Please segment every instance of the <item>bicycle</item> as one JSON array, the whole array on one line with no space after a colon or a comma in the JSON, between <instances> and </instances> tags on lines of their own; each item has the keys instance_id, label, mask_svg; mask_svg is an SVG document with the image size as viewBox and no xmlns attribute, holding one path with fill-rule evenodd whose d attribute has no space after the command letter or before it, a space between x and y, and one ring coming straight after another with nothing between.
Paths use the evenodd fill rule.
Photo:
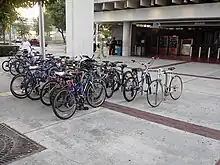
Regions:
<instances>
[{"instance_id":1,"label":"bicycle","mask_svg":"<svg viewBox=\"0 0 220 165\"><path fill-rule=\"evenodd\" d=\"M182 94L183 87L183 83L181 77L177 75L173 75L173 70L175 70L175 67L171 67L166 70L161 69L161 68L157 70L158 72L157 76L158 75L157 79L152 81L150 85L148 86L147 95L147 100L149 104L153 107L156 107L160 105L163 100L165 100L166 97L170 95L173 100L176 100L180 98ZM162 74L166 75L165 76L165 80L163 85L162 78ZM180 89L180 93L177 95L175 95L175 91L176 93L178 89ZM178 85L174 85L174 83L176 80L179 84ZM153 101L151 101L151 97L153 97Z\"/></svg>"},{"instance_id":2,"label":"bicycle","mask_svg":"<svg viewBox=\"0 0 220 165\"><path fill-rule=\"evenodd\" d=\"M61 119L68 119L72 117L77 109L79 106L78 110L79 109L85 108L84 107L85 98L89 105L95 108L101 106L104 102L106 98L106 94L105 87L100 81L93 80L93 77L89 73L86 75L82 81L82 72L77 72L73 73L70 73L73 75L66 75L69 80L70 80L67 86L67 88L64 88L57 92L57 93L52 103L53 111L56 116ZM63 106L68 109L67 110L63 110L59 109ZM60 98L63 98L63 101L59 101Z\"/></svg>"},{"instance_id":3,"label":"bicycle","mask_svg":"<svg viewBox=\"0 0 220 165\"><path fill-rule=\"evenodd\" d=\"M132 71L132 76L125 81L124 86L123 95L125 99L125 100L129 102L134 100L138 92L140 92L142 96L145 91L146 93L146 90L144 90L144 81L148 87L149 86L151 82L151 76L149 72L149 67L152 65L155 60L155 58L151 58L153 59L147 63L137 62L138 63L145 67L143 68L145 69L139 68L133 68ZM138 72L141 72L140 80L138 77ZM127 92L131 92L131 95L127 94ZM135 60L132 60L132 62L136 62ZM129 95L132 97L130 98L129 99Z\"/></svg>"}]
</instances>

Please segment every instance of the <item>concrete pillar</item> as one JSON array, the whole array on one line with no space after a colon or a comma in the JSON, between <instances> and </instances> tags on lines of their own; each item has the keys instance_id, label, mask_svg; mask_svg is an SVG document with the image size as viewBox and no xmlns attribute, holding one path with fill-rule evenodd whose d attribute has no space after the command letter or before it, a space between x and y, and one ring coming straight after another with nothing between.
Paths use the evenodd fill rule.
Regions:
<instances>
[{"instance_id":1,"label":"concrete pillar","mask_svg":"<svg viewBox=\"0 0 220 165\"><path fill-rule=\"evenodd\" d=\"M140 6L145 7L150 7L151 3L151 0L140 0Z\"/></svg>"},{"instance_id":2,"label":"concrete pillar","mask_svg":"<svg viewBox=\"0 0 220 165\"><path fill-rule=\"evenodd\" d=\"M124 4L124 8L138 8L140 4L140 2L135 0L127 0Z\"/></svg>"},{"instance_id":3,"label":"concrete pillar","mask_svg":"<svg viewBox=\"0 0 220 165\"><path fill-rule=\"evenodd\" d=\"M98 11L97 12L102 10L102 8L103 4L99 3L98 4L94 4L94 11Z\"/></svg>"},{"instance_id":4,"label":"concrete pillar","mask_svg":"<svg viewBox=\"0 0 220 165\"><path fill-rule=\"evenodd\" d=\"M114 3L112 2L105 2L107 3L103 3L102 10L113 10L114 8Z\"/></svg>"},{"instance_id":5,"label":"concrete pillar","mask_svg":"<svg viewBox=\"0 0 220 165\"><path fill-rule=\"evenodd\" d=\"M93 42L94 14L94 0L66 0L66 31L67 51L67 55L74 57L81 54L85 54L91 57L93 54Z\"/></svg>"},{"instance_id":6,"label":"concrete pillar","mask_svg":"<svg viewBox=\"0 0 220 165\"><path fill-rule=\"evenodd\" d=\"M116 2L114 2L114 9L124 9L124 2L118 1Z\"/></svg>"},{"instance_id":7,"label":"concrete pillar","mask_svg":"<svg viewBox=\"0 0 220 165\"><path fill-rule=\"evenodd\" d=\"M130 22L124 22L123 25L123 39L122 43L123 41L122 52L122 56L130 56L131 44L131 35L132 29L131 29L132 27Z\"/></svg>"}]
</instances>

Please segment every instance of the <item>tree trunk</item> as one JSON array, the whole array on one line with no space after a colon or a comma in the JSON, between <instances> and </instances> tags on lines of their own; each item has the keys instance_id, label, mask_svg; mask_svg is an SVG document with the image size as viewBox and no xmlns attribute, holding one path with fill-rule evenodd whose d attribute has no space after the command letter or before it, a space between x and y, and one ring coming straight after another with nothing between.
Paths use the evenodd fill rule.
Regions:
<instances>
[{"instance_id":1,"label":"tree trunk","mask_svg":"<svg viewBox=\"0 0 220 165\"><path fill-rule=\"evenodd\" d=\"M3 32L2 30L3 34L3 42L5 45L6 41L6 36L5 38L6 33L4 32L6 32L6 28L5 23L2 24L2 28Z\"/></svg>"},{"instance_id":2,"label":"tree trunk","mask_svg":"<svg viewBox=\"0 0 220 165\"><path fill-rule=\"evenodd\" d=\"M57 30L61 33L63 40L64 44L66 44L66 39L64 35L64 31L61 29Z\"/></svg>"},{"instance_id":3,"label":"tree trunk","mask_svg":"<svg viewBox=\"0 0 220 165\"><path fill-rule=\"evenodd\" d=\"M12 38L11 33L12 33L11 28L11 23L10 25L9 29L10 27L9 32L9 45L13 44L12 43L11 38Z\"/></svg>"}]
</instances>

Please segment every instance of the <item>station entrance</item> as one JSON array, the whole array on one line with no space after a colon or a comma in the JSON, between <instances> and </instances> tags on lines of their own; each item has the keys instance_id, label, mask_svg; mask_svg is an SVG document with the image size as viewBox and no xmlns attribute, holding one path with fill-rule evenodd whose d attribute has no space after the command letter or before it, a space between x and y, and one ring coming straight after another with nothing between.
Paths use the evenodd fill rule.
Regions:
<instances>
[{"instance_id":1,"label":"station entrance","mask_svg":"<svg viewBox=\"0 0 220 165\"><path fill-rule=\"evenodd\" d=\"M160 57L172 59L189 59L212 60L214 61L219 59L220 49L219 50L220 44L220 28L217 26L208 26L174 27L168 27L152 28L147 25L142 25L142 26L135 24L132 28L131 53L133 56L137 56L150 57L156 55Z\"/></svg>"}]
</instances>

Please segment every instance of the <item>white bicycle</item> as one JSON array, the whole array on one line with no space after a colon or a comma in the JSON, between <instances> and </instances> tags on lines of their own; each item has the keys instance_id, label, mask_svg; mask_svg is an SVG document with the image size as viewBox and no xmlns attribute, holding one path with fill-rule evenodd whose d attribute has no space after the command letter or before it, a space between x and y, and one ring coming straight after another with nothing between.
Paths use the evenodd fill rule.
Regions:
<instances>
[{"instance_id":1,"label":"white bicycle","mask_svg":"<svg viewBox=\"0 0 220 165\"><path fill-rule=\"evenodd\" d=\"M157 79L153 80L149 86L148 85L147 94L147 100L149 104L153 107L156 107L160 105L163 100L168 96L171 96L172 99L175 100L179 99L182 93L183 87L183 83L181 77L173 74L173 69L174 71L175 67L171 67L166 70L162 69L158 69L157 72ZM162 78L163 74L165 76L164 79L165 79L163 83Z\"/></svg>"}]
</instances>

